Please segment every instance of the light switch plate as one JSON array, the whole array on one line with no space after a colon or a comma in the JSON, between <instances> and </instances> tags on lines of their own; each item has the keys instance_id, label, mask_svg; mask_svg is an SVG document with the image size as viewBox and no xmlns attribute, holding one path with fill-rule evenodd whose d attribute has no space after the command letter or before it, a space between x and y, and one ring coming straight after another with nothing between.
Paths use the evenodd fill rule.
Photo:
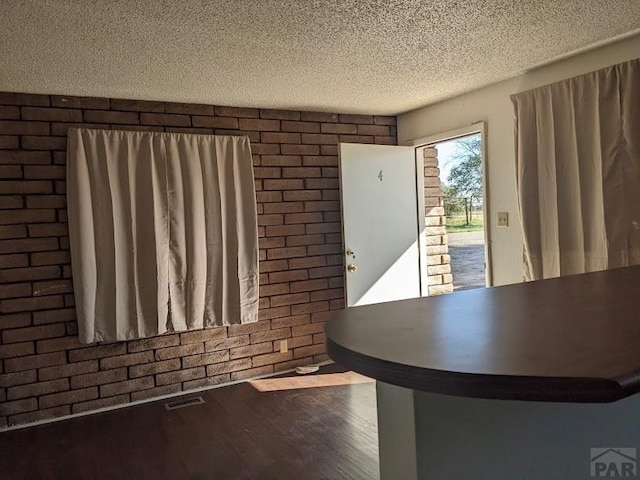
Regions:
<instances>
[{"instance_id":1,"label":"light switch plate","mask_svg":"<svg viewBox=\"0 0 640 480\"><path fill-rule=\"evenodd\" d=\"M497 226L500 227L508 227L509 223L509 216L508 212L498 212L497 215Z\"/></svg>"}]
</instances>

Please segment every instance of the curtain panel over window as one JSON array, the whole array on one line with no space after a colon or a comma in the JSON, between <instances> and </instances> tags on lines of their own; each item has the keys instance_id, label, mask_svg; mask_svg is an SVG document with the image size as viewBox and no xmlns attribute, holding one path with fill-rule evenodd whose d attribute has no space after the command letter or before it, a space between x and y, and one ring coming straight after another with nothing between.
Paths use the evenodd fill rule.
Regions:
<instances>
[{"instance_id":1,"label":"curtain panel over window","mask_svg":"<svg viewBox=\"0 0 640 480\"><path fill-rule=\"evenodd\" d=\"M252 322L257 320L258 302L258 247L255 191L249 142L246 137L218 136L81 129L70 129L68 135L67 166L67 192L73 277L80 341L84 343L133 339L210 326Z\"/></svg>"},{"instance_id":2,"label":"curtain panel over window","mask_svg":"<svg viewBox=\"0 0 640 480\"><path fill-rule=\"evenodd\" d=\"M515 110L517 187L524 240L524 280L533 280L640 264L640 58L591 73L511 96Z\"/></svg>"}]
</instances>

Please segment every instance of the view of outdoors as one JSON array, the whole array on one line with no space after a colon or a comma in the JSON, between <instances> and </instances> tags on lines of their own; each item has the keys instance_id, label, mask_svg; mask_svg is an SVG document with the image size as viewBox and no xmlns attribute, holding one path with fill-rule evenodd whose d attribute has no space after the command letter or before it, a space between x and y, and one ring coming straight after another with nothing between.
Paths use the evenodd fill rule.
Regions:
<instances>
[{"instance_id":1,"label":"view of outdoors","mask_svg":"<svg viewBox=\"0 0 640 480\"><path fill-rule=\"evenodd\" d=\"M445 142L436 144L440 168L440 176L444 197L445 213L447 217L447 232L454 286L454 291L485 287L484 248L483 184L481 134L474 134Z\"/></svg>"}]
</instances>

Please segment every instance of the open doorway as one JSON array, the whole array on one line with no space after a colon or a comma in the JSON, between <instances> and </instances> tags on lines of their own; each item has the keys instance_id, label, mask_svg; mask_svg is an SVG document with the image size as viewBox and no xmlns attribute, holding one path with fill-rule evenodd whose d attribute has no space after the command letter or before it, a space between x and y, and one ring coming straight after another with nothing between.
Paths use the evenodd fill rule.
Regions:
<instances>
[{"instance_id":1,"label":"open doorway","mask_svg":"<svg viewBox=\"0 0 640 480\"><path fill-rule=\"evenodd\" d=\"M459 291L485 287L490 284L487 268L486 203L483 138L482 130L451 137L443 136L441 141L430 142L430 146L436 147L440 174L440 182L443 195L444 212L446 219L446 232L454 291Z\"/></svg>"}]
</instances>

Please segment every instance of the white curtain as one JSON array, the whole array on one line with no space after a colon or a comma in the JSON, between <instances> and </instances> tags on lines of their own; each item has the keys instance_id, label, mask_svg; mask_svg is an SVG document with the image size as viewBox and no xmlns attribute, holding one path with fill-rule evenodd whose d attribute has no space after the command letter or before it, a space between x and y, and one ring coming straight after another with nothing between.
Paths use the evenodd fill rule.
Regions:
<instances>
[{"instance_id":1,"label":"white curtain","mask_svg":"<svg viewBox=\"0 0 640 480\"><path fill-rule=\"evenodd\" d=\"M532 280L640 264L640 58L632 61L512 96L516 119L516 164L518 197L524 237L524 280Z\"/></svg>"},{"instance_id":2,"label":"white curtain","mask_svg":"<svg viewBox=\"0 0 640 480\"><path fill-rule=\"evenodd\" d=\"M84 343L133 339L158 335L166 332L257 321L258 305L258 253L255 191L249 142L245 137L217 136L82 129L70 129L68 135L67 166L67 191L73 277L80 341Z\"/></svg>"}]
</instances>

